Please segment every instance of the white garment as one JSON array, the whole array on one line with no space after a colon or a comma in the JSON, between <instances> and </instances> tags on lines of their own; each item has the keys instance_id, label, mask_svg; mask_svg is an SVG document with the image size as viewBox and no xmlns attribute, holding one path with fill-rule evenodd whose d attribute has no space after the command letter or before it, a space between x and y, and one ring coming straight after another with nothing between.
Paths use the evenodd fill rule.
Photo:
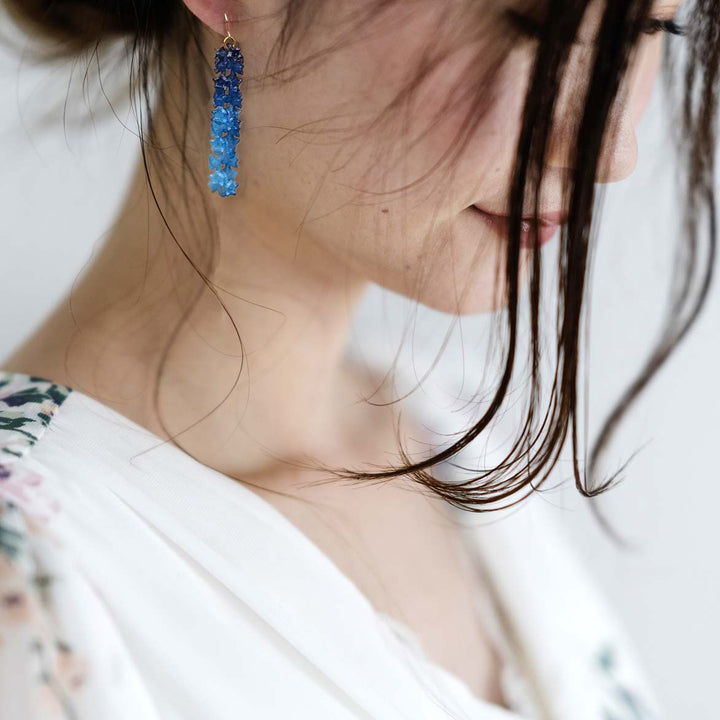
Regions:
<instances>
[{"instance_id":1,"label":"white garment","mask_svg":"<svg viewBox=\"0 0 720 720\"><path fill-rule=\"evenodd\" d=\"M506 660L502 683L513 710L504 709L474 696L465 683L424 656L416 637L404 626L379 612L328 556L269 502L234 480L208 467L88 395L27 374L0 371L0 719L7 720L263 720L267 719L478 720L657 720L658 705L620 626L542 504L531 501L491 522L457 510L478 563L497 595L499 614L487 619ZM511 632L520 644L521 655L512 654Z\"/></svg>"}]
</instances>

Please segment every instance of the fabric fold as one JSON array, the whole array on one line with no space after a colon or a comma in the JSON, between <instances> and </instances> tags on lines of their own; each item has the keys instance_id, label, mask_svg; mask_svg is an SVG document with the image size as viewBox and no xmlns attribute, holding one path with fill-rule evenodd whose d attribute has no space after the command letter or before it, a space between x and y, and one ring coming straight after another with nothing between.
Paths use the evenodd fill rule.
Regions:
<instances>
[{"instance_id":1,"label":"fabric fold","mask_svg":"<svg viewBox=\"0 0 720 720\"><path fill-rule=\"evenodd\" d=\"M45 617L60 627L73 627L78 652L91 660L85 686L77 691L77 720L103 718L99 696L111 703L117 690L98 669L102 661L133 681L125 684L123 701L148 704L142 720L216 720L300 718L396 720L536 720L547 718L504 708L474 697L458 678L393 642L378 613L353 581L319 547L272 504L233 479L206 466L95 399L36 377L0 372L0 445L9 451L0 493L22 498L23 518L31 524L51 515L47 538L61 550L66 576L82 589L58 604L44 606ZM522 649L512 668L531 673L531 685L548 720L657 720L652 697L623 633L596 588L549 517L535 511L535 503L498 522L477 526L469 513L456 512L481 572L487 573L498 605L497 627ZM38 554L42 545L27 532L21 535ZM0 645L0 668L12 663ZM16 713L7 720L31 720ZM518 689L525 678L515 676Z\"/></svg>"}]
</instances>

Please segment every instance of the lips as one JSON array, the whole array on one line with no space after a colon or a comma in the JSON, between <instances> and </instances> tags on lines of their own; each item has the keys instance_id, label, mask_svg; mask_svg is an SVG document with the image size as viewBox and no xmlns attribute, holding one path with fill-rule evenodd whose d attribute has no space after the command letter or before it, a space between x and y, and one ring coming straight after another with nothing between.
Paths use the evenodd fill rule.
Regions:
<instances>
[{"instance_id":1,"label":"lips","mask_svg":"<svg viewBox=\"0 0 720 720\"><path fill-rule=\"evenodd\" d=\"M564 220L561 213L545 213L538 217L540 221L537 228L539 246L545 244L553 237ZM506 239L509 237L509 217L488 213L474 205L470 209L474 211L483 221ZM533 240L531 232L533 224L532 218L523 218L521 224L521 236L520 245L524 248L529 248L533 246Z\"/></svg>"},{"instance_id":2,"label":"lips","mask_svg":"<svg viewBox=\"0 0 720 720\"><path fill-rule=\"evenodd\" d=\"M551 225L558 226L566 222L566 217L562 211L549 211L537 215L541 225L549 226ZM506 221L508 220L509 216L490 212L476 205L471 206L489 216L500 218ZM532 222L533 220L532 216L523 216L522 221Z\"/></svg>"}]
</instances>

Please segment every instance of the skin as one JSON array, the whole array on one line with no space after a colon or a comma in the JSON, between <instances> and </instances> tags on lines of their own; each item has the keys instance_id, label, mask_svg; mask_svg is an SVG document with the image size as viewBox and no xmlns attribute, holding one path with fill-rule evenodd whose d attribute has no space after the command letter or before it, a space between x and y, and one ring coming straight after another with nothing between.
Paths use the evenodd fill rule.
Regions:
<instances>
[{"instance_id":1,"label":"skin","mask_svg":"<svg viewBox=\"0 0 720 720\"><path fill-rule=\"evenodd\" d=\"M505 240L478 221L468 208L472 203L503 214L533 46L520 40L507 57L491 107L447 180L432 174L405 193L372 194L396 189L429 172L457 131L463 116L461 103L409 148L393 125L352 140L329 129L358 127L378 113L400 88L408 69L433 42L444 50L467 18L467 0L400 2L368 36L332 54L309 74L284 86L258 80L280 26L279 0L187 0L186 5L204 24L203 52L209 67L225 33L223 11L232 17L231 30L246 57L237 197L208 197L219 234L219 259L210 276L239 331L246 360L242 375L233 390L242 352L229 318L214 294L206 289L173 344L160 389L160 414L172 434L192 426L176 439L183 449L211 467L265 486L284 487L296 476L282 461L311 457L336 466L376 469L370 463L395 459L390 409L357 402L377 388L373 377L350 365L343 353L354 308L371 281L444 312L464 314L494 310L494 268L504 258ZM200 286L148 197L144 169L140 162L127 200L104 246L64 301L36 333L1 366L46 377L91 395L165 439L169 437L151 403L157 364L178 318ZM622 100L614 110L616 133L603 152L599 182L616 182L629 176L637 163L636 127L647 103L658 70L662 39L646 36ZM586 56L579 45L571 57L569 80L559 98L557 127L552 139L540 209L556 210L568 156L570 115ZM426 78L405 118L411 139L426 129L433 111L474 54L463 45ZM207 226L194 187L189 200L165 215L187 253L202 265ZM195 88L189 121L188 160L205 183L209 148L209 98ZM183 79L170 71L165 74L167 93L156 112L158 141L172 167L182 161L167 130L177 119ZM340 19L358 0L335 0L320 22L302 38L311 52L342 30ZM486 0L489 28L499 27L500 0ZM662 2L654 15L671 18L678 6ZM169 181L169 197L182 197L175 175ZM591 5L582 33L592 32L594 12ZM439 25L440 10L450 10L449 19ZM523 250L522 273L526 274L529 251ZM301 131L310 122L314 134Z\"/></svg>"},{"instance_id":2,"label":"skin","mask_svg":"<svg viewBox=\"0 0 720 720\"><path fill-rule=\"evenodd\" d=\"M209 69L225 34L224 11L245 58L237 197L221 198L207 191L210 97L192 86L186 159L199 178L219 235L217 263L207 267L208 222L195 187L185 199L179 174L164 175L167 193L160 190L156 153L148 147L148 165L167 220L184 251L206 272L219 294L210 293L184 258L149 195L140 161L122 209L104 245L62 302L33 336L0 366L46 378L84 392L164 439L183 431L174 441L201 463L248 483L287 514L356 584L377 609L400 618L419 633L430 656L487 699L501 703L496 667L482 629L467 631L478 621L472 599L485 591L458 552L458 538L441 519L448 512L439 499L422 495L402 477L383 485L310 484L327 473L297 470L286 463L311 457L329 465L371 471L397 462L393 406L364 404L392 399L373 374L350 363L343 353L355 306L371 281L446 313L469 314L496 310L495 268L504 262L506 241L466 209L473 204L503 215L533 48L531 41L517 41L506 58L487 111L449 177L432 171L459 129L465 107L458 102L430 126L434 113L476 53L461 31L468 26L469 0L400 2L369 32L297 80L280 86L259 78L279 28L279 0L186 0L187 7L203 22L202 51ZM662 38L646 35L612 116L612 132L601 158L598 182L617 182L631 175L637 161L636 128L648 102L659 66ZM540 199L540 211L560 210L560 189L568 168L573 104L587 61L587 48L575 46L559 99ZM337 130L361 130L395 95L428 46L453 51L422 83L412 103L391 123L355 137ZM185 78L169 55L163 96L155 107L156 145L172 170L183 165L169 128L178 125ZM303 52L330 45L347 9L363 4L357 0L332 0L326 12L303 38ZM480 0L471 4L487 21L490 41L500 27L501 0ZM423 429L405 412L404 448L425 451ZM158 364L171 338L173 347L163 366L158 415L152 400ZM580 35L591 38L599 7L590 5ZM663 2L652 15L672 18L678 5ZM526 278L530 251L521 251L521 279ZM185 310L188 321L173 339L170 335ZM484 52L490 63L495 47L489 41ZM227 315L237 324L242 349ZM165 197L183 200L171 207ZM395 192L422 177L405 192ZM233 388L243 358L243 373Z\"/></svg>"}]
</instances>

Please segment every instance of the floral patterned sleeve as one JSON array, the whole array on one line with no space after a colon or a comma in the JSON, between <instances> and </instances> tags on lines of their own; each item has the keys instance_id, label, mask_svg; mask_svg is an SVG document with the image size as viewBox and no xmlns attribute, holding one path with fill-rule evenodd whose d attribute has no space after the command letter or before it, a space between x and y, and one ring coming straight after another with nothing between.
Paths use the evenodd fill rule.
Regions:
<instances>
[{"instance_id":1,"label":"floral patterned sleeve","mask_svg":"<svg viewBox=\"0 0 720 720\"><path fill-rule=\"evenodd\" d=\"M56 522L64 510L51 490L51 471L33 460L30 452L64 398L63 388L40 379L35 387L18 389L0 377L0 719L5 720L125 720L158 720L159 716L101 595L81 570L56 530Z\"/></svg>"}]
</instances>

